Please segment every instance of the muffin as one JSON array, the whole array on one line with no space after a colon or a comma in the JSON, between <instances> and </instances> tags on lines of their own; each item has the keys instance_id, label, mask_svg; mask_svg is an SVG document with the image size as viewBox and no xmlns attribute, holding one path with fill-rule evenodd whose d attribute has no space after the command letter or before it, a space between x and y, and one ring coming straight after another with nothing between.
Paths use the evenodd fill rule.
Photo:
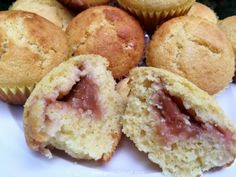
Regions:
<instances>
[{"instance_id":1,"label":"muffin","mask_svg":"<svg viewBox=\"0 0 236 177\"><path fill-rule=\"evenodd\" d=\"M13 3L13 5L8 9L11 10L20 10L27 11L38 14L39 15L47 19L62 29L65 30L68 24L72 19L73 18L73 14L56 0L17 0L17 1Z\"/></svg>"},{"instance_id":2,"label":"muffin","mask_svg":"<svg viewBox=\"0 0 236 177\"><path fill-rule=\"evenodd\" d=\"M233 50L231 45L224 33L214 24L200 18L189 16L184 16L175 18L165 23L157 30L153 36L147 51L147 63L148 65L168 70L184 77L191 81L200 88L206 91L210 94L216 94L227 86L232 79L234 74L235 62Z\"/></svg>"},{"instance_id":3,"label":"muffin","mask_svg":"<svg viewBox=\"0 0 236 177\"><path fill-rule=\"evenodd\" d=\"M109 6L96 6L88 9L76 16L68 26L66 33L68 37L70 46L71 52L73 56L83 54L95 54L100 55L108 59L109 63L109 68L112 72L113 76L117 79L119 79L126 75L129 71L132 68L138 64L142 57L144 49L144 34L142 29L139 23L131 16L122 10L118 8Z\"/></svg>"},{"instance_id":4,"label":"muffin","mask_svg":"<svg viewBox=\"0 0 236 177\"><path fill-rule=\"evenodd\" d=\"M77 159L90 159L106 161L110 159L117 146L121 136L121 131L120 118L123 113L124 106L121 98L115 90L115 82L110 71L107 70L108 63L105 58L95 55L81 55L70 59L55 68L49 73L38 83L24 106L23 120L24 124L25 137L30 148L41 153L50 158L52 155L49 148L56 148L64 151L71 156Z\"/></svg>"},{"instance_id":5,"label":"muffin","mask_svg":"<svg viewBox=\"0 0 236 177\"><path fill-rule=\"evenodd\" d=\"M109 0L57 0L59 1L65 5L73 9L77 10L86 9L93 6L102 5L108 4L111 1Z\"/></svg>"},{"instance_id":6,"label":"muffin","mask_svg":"<svg viewBox=\"0 0 236 177\"><path fill-rule=\"evenodd\" d=\"M225 114L216 103L215 100L206 93L187 80L168 71L151 67L142 67L134 69L130 72L128 85L130 89L127 106L122 121L123 127L123 131L134 143L139 150L147 153L149 159L160 166L165 174L175 177L194 177L199 176L204 172L216 167L224 167L232 164L236 156L236 129Z\"/></svg>"},{"instance_id":7,"label":"muffin","mask_svg":"<svg viewBox=\"0 0 236 177\"><path fill-rule=\"evenodd\" d=\"M69 55L69 50L66 36L64 32L56 26L44 18L33 13L20 11L2 11L0 14L0 68L1 71L0 76L0 99L9 103L16 104L23 104L37 82L48 72L54 67L66 60Z\"/></svg>"},{"instance_id":8,"label":"muffin","mask_svg":"<svg viewBox=\"0 0 236 177\"><path fill-rule=\"evenodd\" d=\"M185 15L188 12L195 0L144 0L118 0L118 3L125 9L136 15L143 23L148 30L154 30L158 23L159 24L173 17Z\"/></svg>"},{"instance_id":9,"label":"muffin","mask_svg":"<svg viewBox=\"0 0 236 177\"><path fill-rule=\"evenodd\" d=\"M235 58L236 60L236 16L231 16L219 21L218 25L220 28L226 35L230 41L232 45L234 50ZM233 80L236 84L236 71L235 73L235 76L234 76Z\"/></svg>"},{"instance_id":10,"label":"muffin","mask_svg":"<svg viewBox=\"0 0 236 177\"><path fill-rule=\"evenodd\" d=\"M213 24L217 24L218 20L218 18L213 10L205 5L201 3L195 2L187 14L189 16L193 16L202 18L209 21L210 22L215 23Z\"/></svg>"}]
</instances>

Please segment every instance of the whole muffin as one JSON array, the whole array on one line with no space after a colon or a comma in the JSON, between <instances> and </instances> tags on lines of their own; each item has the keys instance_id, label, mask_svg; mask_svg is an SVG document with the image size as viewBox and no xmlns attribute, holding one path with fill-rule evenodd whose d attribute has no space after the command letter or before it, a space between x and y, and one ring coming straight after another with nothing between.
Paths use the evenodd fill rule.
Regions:
<instances>
[{"instance_id":1,"label":"whole muffin","mask_svg":"<svg viewBox=\"0 0 236 177\"><path fill-rule=\"evenodd\" d=\"M47 19L52 22L56 25L64 30L65 30L68 24L72 19L73 18L73 14L56 0L17 0L17 1L13 3L9 10L20 10L27 11L38 14L39 15Z\"/></svg>"},{"instance_id":2,"label":"whole muffin","mask_svg":"<svg viewBox=\"0 0 236 177\"><path fill-rule=\"evenodd\" d=\"M209 21L210 22L215 23L213 24L217 24L218 20L218 18L213 10L205 5L201 3L195 2L187 14L189 16L193 16L202 18Z\"/></svg>"},{"instance_id":3,"label":"whole muffin","mask_svg":"<svg viewBox=\"0 0 236 177\"><path fill-rule=\"evenodd\" d=\"M63 31L53 24L44 18L30 12L16 11L2 11L0 14L0 68L0 99L9 103L16 104L23 104L38 81L49 71L54 67L59 64L67 58L69 54L69 51L66 37Z\"/></svg>"},{"instance_id":4,"label":"whole muffin","mask_svg":"<svg viewBox=\"0 0 236 177\"><path fill-rule=\"evenodd\" d=\"M183 16L171 20L163 24L154 34L148 48L147 57L147 65L162 68L171 71L184 77L196 84L197 86L211 94L215 94L226 87L231 80L234 74L235 63L233 50L229 41L223 32L214 24L200 18L189 16Z\"/></svg>"},{"instance_id":5,"label":"whole muffin","mask_svg":"<svg viewBox=\"0 0 236 177\"><path fill-rule=\"evenodd\" d=\"M134 14L138 16L140 20L144 23L145 27L150 30L155 29L156 25L161 23L173 17L180 16L185 14L188 12L195 0L118 0L118 3L124 8Z\"/></svg>"},{"instance_id":6,"label":"whole muffin","mask_svg":"<svg viewBox=\"0 0 236 177\"><path fill-rule=\"evenodd\" d=\"M109 0L57 0L59 1L65 5L73 9L78 10L85 9L93 6L102 5L108 4L111 1Z\"/></svg>"},{"instance_id":7,"label":"whole muffin","mask_svg":"<svg viewBox=\"0 0 236 177\"><path fill-rule=\"evenodd\" d=\"M230 41L232 45L234 50L235 58L236 60L236 16L230 16L232 17L228 17L222 20L220 20L218 24L221 29L226 35ZM233 79L233 80L236 84L236 72L235 70L235 75Z\"/></svg>"},{"instance_id":8,"label":"whole muffin","mask_svg":"<svg viewBox=\"0 0 236 177\"><path fill-rule=\"evenodd\" d=\"M110 64L109 68L112 72L113 76L118 79L126 75L129 71L129 70L137 65L142 57L144 48L144 34L142 29L138 22L131 16L122 10L118 8L109 6L96 6L88 9L76 16L68 26L66 32L68 36L70 48L73 56L83 54L97 54L107 58Z\"/></svg>"}]
</instances>

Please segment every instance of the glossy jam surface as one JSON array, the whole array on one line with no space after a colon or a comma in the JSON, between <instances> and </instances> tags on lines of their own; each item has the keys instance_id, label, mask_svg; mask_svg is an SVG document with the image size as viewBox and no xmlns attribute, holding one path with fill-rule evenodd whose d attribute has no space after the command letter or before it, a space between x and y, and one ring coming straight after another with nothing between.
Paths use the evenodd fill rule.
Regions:
<instances>
[{"instance_id":1,"label":"glossy jam surface","mask_svg":"<svg viewBox=\"0 0 236 177\"><path fill-rule=\"evenodd\" d=\"M176 97L170 96L167 90L161 87L154 96L153 99L154 104L152 105L152 109L157 117L157 132L159 136L162 143L166 145L175 143L175 142L192 139L196 139L203 135L207 135L215 137L225 142L225 143L229 143L232 139L232 133L228 130L209 123L205 123L201 121L202 119L196 115L195 111L191 109L187 109L185 108L181 99Z\"/></svg>"},{"instance_id":2,"label":"glossy jam surface","mask_svg":"<svg viewBox=\"0 0 236 177\"><path fill-rule=\"evenodd\" d=\"M73 108L78 109L82 109L83 112L90 110L96 118L100 118L102 113L101 110L99 102L98 93L98 87L94 81L88 76L85 76L80 78L80 81L75 84L70 92L67 96L62 99L62 101L69 103Z\"/></svg>"}]
</instances>

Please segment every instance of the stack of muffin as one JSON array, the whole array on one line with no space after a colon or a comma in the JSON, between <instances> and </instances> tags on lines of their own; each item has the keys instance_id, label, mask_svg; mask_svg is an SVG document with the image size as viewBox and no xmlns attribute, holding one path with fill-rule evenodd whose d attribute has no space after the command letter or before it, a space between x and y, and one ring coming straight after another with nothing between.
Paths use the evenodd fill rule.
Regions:
<instances>
[{"instance_id":1,"label":"stack of muffin","mask_svg":"<svg viewBox=\"0 0 236 177\"><path fill-rule=\"evenodd\" d=\"M23 117L26 140L30 148L52 158L51 149L55 148L63 150L74 158L80 159L109 160L116 149L120 140L122 132L134 142L138 149L148 154L149 159L160 166L165 174L175 176L197 176L213 168L230 165L236 157L236 129L212 97L227 87L232 80L235 71L236 41L236 17L230 17L219 21L215 13L208 7L193 0L174 0L170 1L160 0L120 0L113 2L106 0L38 0L17 0L8 11L0 12L0 99L8 103L24 105L24 113ZM151 42L145 40L145 33L151 37ZM137 67L146 60L146 67Z\"/></svg>"}]
</instances>

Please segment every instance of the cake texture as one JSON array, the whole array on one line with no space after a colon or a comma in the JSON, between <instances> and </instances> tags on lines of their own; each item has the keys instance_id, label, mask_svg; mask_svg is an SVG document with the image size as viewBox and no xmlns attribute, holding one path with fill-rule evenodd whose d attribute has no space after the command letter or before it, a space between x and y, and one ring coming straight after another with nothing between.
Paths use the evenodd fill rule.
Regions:
<instances>
[{"instance_id":1,"label":"cake texture","mask_svg":"<svg viewBox=\"0 0 236 177\"><path fill-rule=\"evenodd\" d=\"M121 97L115 90L115 82L110 71L107 70L108 63L106 59L100 56L94 55L80 55L72 58L55 68L42 79L36 86L26 103L24 107L23 121L26 140L30 148L43 154L48 157L53 157L49 148L54 148L62 150L71 156L77 159L90 159L106 161L110 159L117 146L121 136L121 129L120 118L123 113L124 105Z\"/></svg>"},{"instance_id":2,"label":"cake texture","mask_svg":"<svg viewBox=\"0 0 236 177\"><path fill-rule=\"evenodd\" d=\"M147 65L168 70L184 77L191 81L196 85L210 94L215 94L227 87L232 80L235 68L235 60L232 46L224 33L214 24L200 18L189 16L184 16L175 18L165 23L157 30L153 36L147 51Z\"/></svg>"},{"instance_id":3,"label":"cake texture","mask_svg":"<svg viewBox=\"0 0 236 177\"><path fill-rule=\"evenodd\" d=\"M118 3L125 9L136 15L143 23L146 28L146 29L151 30L155 29L157 25L158 25L171 18L184 15L188 12L195 0L118 0Z\"/></svg>"},{"instance_id":4,"label":"cake texture","mask_svg":"<svg viewBox=\"0 0 236 177\"><path fill-rule=\"evenodd\" d=\"M214 11L212 9L205 5L201 3L197 2L196 1L188 12L187 15L190 16L199 17L215 24L217 24L218 20L218 18Z\"/></svg>"},{"instance_id":5,"label":"cake texture","mask_svg":"<svg viewBox=\"0 0 236 177\"><path fill-rule=\"evenodd\" d=\"M186 79L165 70L151 67L142 67L134 69L130 72L128 86L130 90L128 97L128 103L122 121L123 127L123 131L134 143L139 150L147 153L149 159L160 166L165 174L176 177L195 177L199 176L204 172L216 167L228 166L233 163L236 155L236 129L226 115L216 103L214 99L205 92L200 89Z\"/></svg>"},{"instance_id":6,"label":"cake texture","mask_svg":"<svg viewBox=\"0 0 236 177\"><path fill-rule=\"evenodd\" d=\"M18 0L13 3L13 5L8 9L11 10L19 10L26 11L30 12L35 13L45 18L53 23L62 29L65 30L68 24L72 19L73 18L73 14L61 4L56 0Z\"/></svg>"},{"instance_id":7,"label":"cake texture","mask_svg":"<svg viewBox=\"0 0 236 177\"><path fill-rule=\"evenodd\" d=\"M142 29L138 22L131 16L124 11L118 8L109 6L96 6L88 9L77 15L68 26L66 32L68 36L70 48L73 56L83 54L97 54L102 56L108 59L109 63L109 68L112 72L113 76L118 79L128 74L129 70L137 65L142 58L143 53L144 49L144 34Z\"/></svg>"},{"instance_id":8,"label":"cake texture","mask_svg":"<svg viewBox=\"0 0 236 177\"><path fill-rule=\"evenodd\" d=\"M1 69L0 78L0 99L9 103L16 104L23 104L37 82L48 72L54 67L67 59L69 52L66 36L63 31L44 18L32 13L20 11L2 11L0 14L0 71Z\"/></svg>"},{"instance_id":9,"label":"cake texture","mask_svg":"<svg viewBox=\"0 0 236 177\"><path fill-rule=\"evenodd\" d=\"M108 4L111 1L109 0L59 0L60 2L69 7L76 10L81 10L86 9L93 6L102 5Z\"/></svg>"},{"instance_id":10,"label":"cake texture","mask_svg":"<svg viewBox=\"0 0 236 177\"><path fill-rule=\"evenodd\" d=\"M221 30L225 33L227 37L230 41L232 45L234 50L235 58L236 60L236 16L232 16L228 17L222 20L220 20L218 24ZM236 82L236 72L235 70L235 74L233 80L235 84Z\"/></svg>"}]
</instances>

